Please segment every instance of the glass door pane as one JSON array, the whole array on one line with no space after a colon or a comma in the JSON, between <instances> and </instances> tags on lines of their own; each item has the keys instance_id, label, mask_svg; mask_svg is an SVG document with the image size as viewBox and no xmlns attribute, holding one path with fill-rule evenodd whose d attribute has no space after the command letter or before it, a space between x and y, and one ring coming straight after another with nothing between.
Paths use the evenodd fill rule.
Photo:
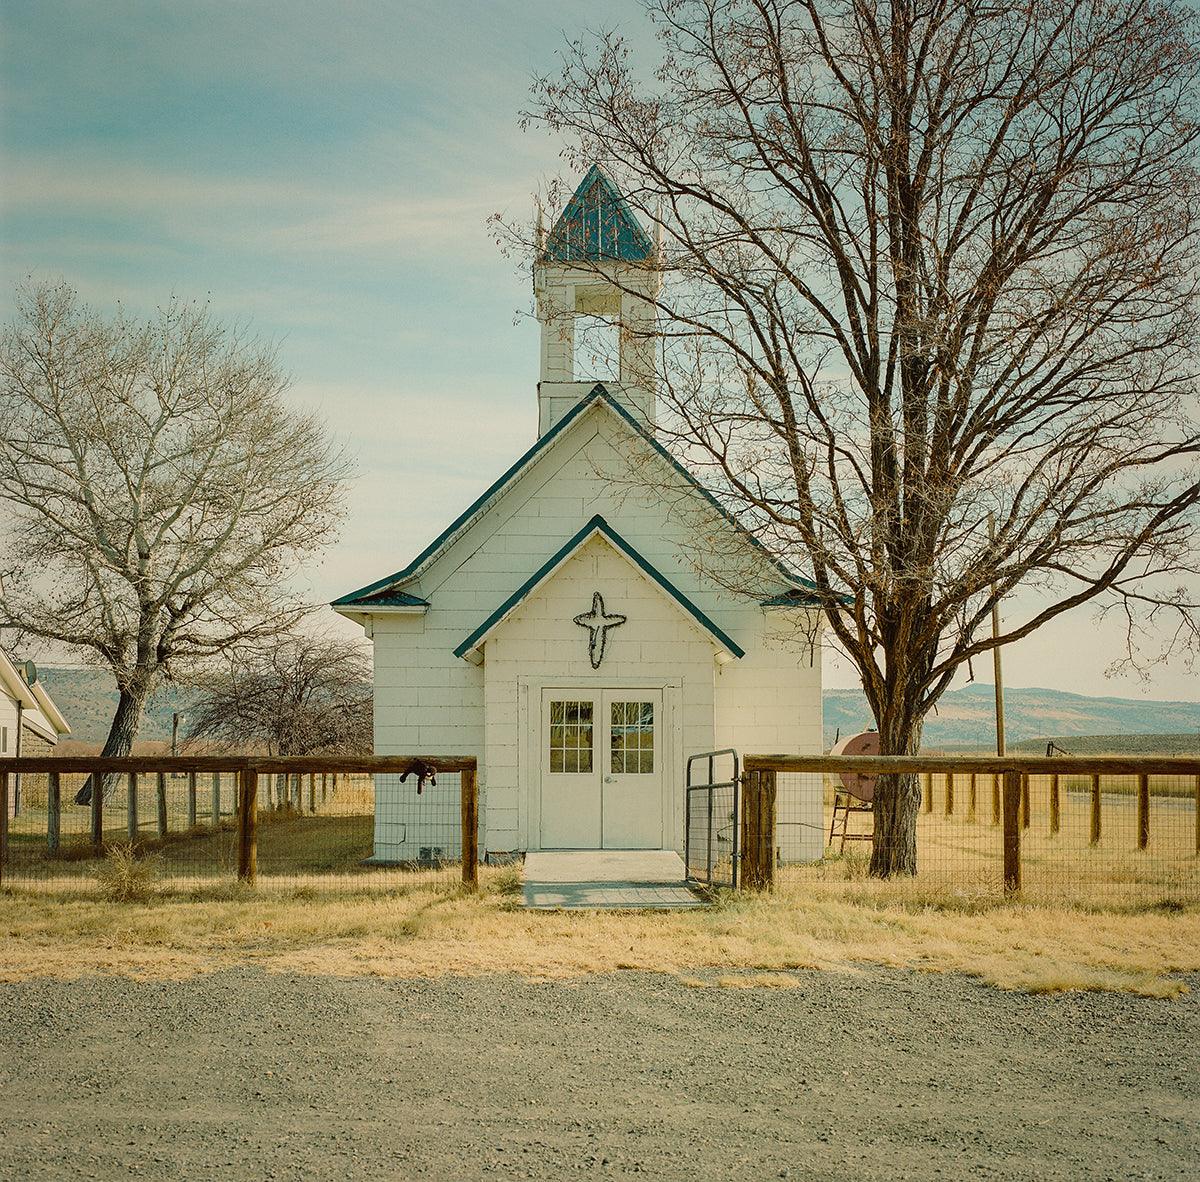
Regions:
<instances>
[{"instance_id":1,"label":"glass door pane","mask_svg":"<svg viewBox=\"0 0 1200 1182\"><path fill-rule=\"evenodd\" d=\"M615 775L632 774L652 774L654 770L654 740L655 734L654 705L653 701L633 701L613 700L610 705L610 773Z\"/></svg>"},{"instance_id":2,"label":"glass door pane","mask_svg":"<svg viewBox=\"0 0 1200 1182\"><path fill-rule=\"evenodd\" d=\"M566 700L550 700L549 755L549 772L556 774L591 773L593 769L593 751L594 709L592 701Z\"/></svg>"}]
</instances>

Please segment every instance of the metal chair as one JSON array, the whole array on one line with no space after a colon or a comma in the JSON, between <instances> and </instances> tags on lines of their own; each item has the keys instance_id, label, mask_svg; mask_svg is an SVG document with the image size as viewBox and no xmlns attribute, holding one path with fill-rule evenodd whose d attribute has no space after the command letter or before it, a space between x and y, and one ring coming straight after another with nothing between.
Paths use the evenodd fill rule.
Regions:
<instances>
[{"instance_id":1,"label":"metal chair","mask_svg":"<svg viewBox=\"0 0 1200 1182\"><path fill-rule=\"evenodd\" d=\"M832 847L840 813L841 821L839 853L844 853L847 841L869 841L873 839L873 793L874 787L873 780L867 788L853 791L844 785L836 786L828 845ZM872 820L868 830L855 832L849 829L849 819L851 814L871 814ZM859 793L865 791L867 795L862 797Z\"/></svg>"},{"instance_id":2,"label":"metal chair","mask_svg":"<svg viewBox=\"0 0 1200 1182\"><path fill-rule=\"evenodd\" d=\"M840 784L836 785L828 844L832 847L838 826L839 816L841 820L839 853L844 853L847 841L869 841L874 838L873 801L876 777L857 773L847 772L840 774ZM831 755L862 756L879 755L880 746L878 732L866 731L840 740L831 750ZM852 831L849 826L850 814L869 814L872 822L866 831Z\"/></svg>"}]
</instances>

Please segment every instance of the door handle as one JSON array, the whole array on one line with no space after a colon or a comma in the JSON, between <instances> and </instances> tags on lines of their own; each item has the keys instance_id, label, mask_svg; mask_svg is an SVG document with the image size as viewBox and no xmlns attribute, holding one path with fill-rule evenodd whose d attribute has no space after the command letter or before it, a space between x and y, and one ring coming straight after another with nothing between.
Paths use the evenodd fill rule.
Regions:
<instances>
[{"instance_id":1,"label":"door handle","mask_svg":"<svg viewBox=\"0 0 1200 1182\"><path fill-rule=\"evenodd\" d=\"M614 778L611 774L604 777L604 782L609 783L613 782Z\"/></svg>"}]
</instances>

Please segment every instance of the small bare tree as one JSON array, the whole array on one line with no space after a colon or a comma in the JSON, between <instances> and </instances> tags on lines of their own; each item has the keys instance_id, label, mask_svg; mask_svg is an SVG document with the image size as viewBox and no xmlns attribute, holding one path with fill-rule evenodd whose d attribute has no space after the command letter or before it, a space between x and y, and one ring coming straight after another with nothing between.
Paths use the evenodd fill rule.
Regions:
<instances>
[{"instance_id":1,"label":"small bare tree","mask_svg":"<svg viewBox=\"0 0 1200 1182\"><path fill-rule=\"evenodd\" d=\"M203 680L198 700L192 705L189 740L209 740L230 748L261 747L271 754L289 756L320 754L369 754L373 748L372 688L371 665L361 646L333 638L288 634L235 655L226 669Z\"/></svg>"},{"instance_id":2,"label":"small bare tree","mask_svg":"<svg viewBox=\"0 0 1200 1182\"><path fill-rule=\"evenodd\" d=\"M131 749L147 698L162 681L190 677L215 657L290 629L304 609L290 583L296 562L317 552L332 539L341 514L348 463L317 418L287 406L286 381L271 350L214 320L204 308L174 301L147 323L120 314L108 319L87 308L68 286L28 287L18 293L18 316L0 338L0 498L12 512L3 540L0 624L31 637L73 647L113 670L120 697L102 755L123 755Z\"/></svg>"},{"instance_id":3,"label":"small bare tree","mask_svg":"<svg viewBox=\"0 0 1200 1182\"><path fill-rule=\"evenodd\" d=\"M531 120L564 137L573 169L601 162L663 239L664 292L659 300L661 428L776 553L810 570L834 640L856 665L888 755L918 751L923 721L963 664L994 647L984 625L998 599L1031 588L1037 605L1000 634L999 645L1027 636L1054 617L1093 600L1137 619L1173 617L1175 639L1196 640L1195 534L1200 442L1194 411L1200 185L1197 175L1197 21L1192 7L1172 0L992 3L897 0L650 0L663 52L652 79L639 73L629 44L613 32L566 46L562 72L537 81ZM916 777L887 776L877 788L873 873L916 872ZM529 249L532 235L508 228Z\"/></svg>"}]
</instances>

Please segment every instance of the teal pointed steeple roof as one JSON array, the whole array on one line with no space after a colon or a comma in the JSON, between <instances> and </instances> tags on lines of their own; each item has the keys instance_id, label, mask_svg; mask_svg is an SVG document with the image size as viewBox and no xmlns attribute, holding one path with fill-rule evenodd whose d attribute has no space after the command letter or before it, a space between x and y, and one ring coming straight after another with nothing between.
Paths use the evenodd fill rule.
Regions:
<instances>
[{"instance_id":1,"label":"teal pointed steeple roof","mask_svg":"<svg viewBox=\"0 0 1200 1182\"><path fill-rule=\"evenodd\" d=\"M650 257L654 250L653 242L616 186L599 165L593 165L580 184L548 236L543 254L544 260L568 263L573 262L619 261L640 262Z\"/></svg>"}]
</instances>

